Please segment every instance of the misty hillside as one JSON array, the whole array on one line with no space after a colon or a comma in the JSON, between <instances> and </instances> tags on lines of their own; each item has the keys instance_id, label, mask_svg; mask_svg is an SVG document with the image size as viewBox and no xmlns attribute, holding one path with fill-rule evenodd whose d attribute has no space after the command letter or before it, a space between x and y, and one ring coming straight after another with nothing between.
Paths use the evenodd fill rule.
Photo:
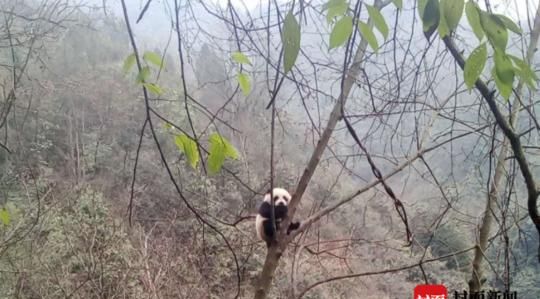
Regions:
<instances>
[{"instance_id":1,"label":"misty hillside","mask_svg":"<svg viewBox=\"0 0 540 299\"><path fill-rule=\"evenodd\" d=\"M449 294L514 293L521 299L540 297L540 217L537 204L540 193L540 135L538 91L540 8L538 1L388 0L361 1L331 0L295 1L63 0L0 0L0 298L410 298L417 284L444 284ZM282 207L272 208L272 187L288 189L288 217L281 216ZM256 217L265 221L267 235L263 241L257 234ZM273 213L261 215L264 197ZM287 231L289 222L300 224Z\"/></svg>"}]
</instances>

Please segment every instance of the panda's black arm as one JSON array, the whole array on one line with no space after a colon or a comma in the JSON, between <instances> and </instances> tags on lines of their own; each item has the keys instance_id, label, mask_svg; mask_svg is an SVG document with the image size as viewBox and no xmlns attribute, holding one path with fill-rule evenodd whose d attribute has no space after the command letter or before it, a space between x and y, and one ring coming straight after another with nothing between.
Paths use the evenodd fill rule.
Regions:
<instances>
[{"instance_id":1,"label":"panda's black arm","mask_svg":"<svg viewBox=\"0 0 540 299\"><path fill-rule=\"evenodd\" d=\"M260 215L265 218L270 219L271 217L271 204L266 202L263 202L260 206L258 211L259 215Z\"/></svg>"},{"instance_id":2,"label":"panda's black arm","mask_svg":"<svg viewBox=\"0 0 540 299\"><path fill-rule=\"evenodd\" d=\"M258 213L263 217L269 219L271 218L271 211L272 207L270 203L266 202L264 202L260 205ZM286 206L278 205L280 206L275 206L274 212L275 218L276 219L282 219L286 217L288 210L287 206Z\"/></svg>"},{"instance_id":3,"label":"panda's black arm","mask_svg":"<svg viewBox=\"0 0 540 299\"><path fill-rule=\"evenodd\" d=\"M287 215L288 211L288 207L287 206L279 205L277 206L275 206L275 215L276 219L284 219Z\"/></svg>"}]
</instances>

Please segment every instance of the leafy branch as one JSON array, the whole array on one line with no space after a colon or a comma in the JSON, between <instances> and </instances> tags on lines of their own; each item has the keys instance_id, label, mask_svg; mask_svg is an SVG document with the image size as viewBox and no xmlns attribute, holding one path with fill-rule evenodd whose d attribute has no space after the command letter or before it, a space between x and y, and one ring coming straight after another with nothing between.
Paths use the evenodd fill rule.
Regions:
<instances>
[{"instance_id":1,"label":"leafy branch","mask_svg":"<svg viewBox=\"0 0 540 299\"><path fill-rule=\"evenodd\" d=\"M540 217L537 206L537 199L540 194L523 149L519 134L514 131L511 124L502 113L496 101L496 91L489 88L485 82L480 78L487 58L486 43L482 44L474 50L466 61L452 39L452 34L456 29L464 9L464 0L453 1L447 0L419 0L418 11L423 23L425 37L429 40L437 28L441 38L457 63L464 72L465 81L470 88L474 85L488 105L498 125L508 140L518 163L527 188L527 201L528 213L540 236ZM465 11L469 24L480 41L485 37L493 50L494 64L491 74L502 97L508 99L512 92L514 80L517 75L533 89L537 80L536 74L530 69L530 65L523 60L506 52L509 31L521 35L521 30L512 20L505 16L481 10L474 1L469 0L465 7ZM538 258L540 263L540 243L539 241Z\"/></svg>"}]
</instances>

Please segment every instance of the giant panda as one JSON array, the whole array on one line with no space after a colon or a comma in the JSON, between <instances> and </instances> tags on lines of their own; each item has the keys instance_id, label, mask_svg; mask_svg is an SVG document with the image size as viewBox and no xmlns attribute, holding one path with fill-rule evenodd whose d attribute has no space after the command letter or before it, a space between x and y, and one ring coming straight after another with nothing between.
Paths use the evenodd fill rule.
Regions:
<instances>
[{"instance_id":1,"label":"giant panda","mask_svg":"<svg viewBox=\"0 0 540 299\"><path fill-rule=\"evenodd\" d=\"M266 242L267 246L269 247L274 238L272 227L271 214L272 207L271 204L271 197L273 192L274 200L274 208L276 227L276 231L278 231L280 223L287 217L288 210L288 206L291 200L291 196L288 191L282 188L274 188L272 192L268 191L265 195L258 211L255 222L257 234L260 239ZM300 222L291 222L287 230L287 234L296 229L300 226Z\"/></svg>"}]
</instances>

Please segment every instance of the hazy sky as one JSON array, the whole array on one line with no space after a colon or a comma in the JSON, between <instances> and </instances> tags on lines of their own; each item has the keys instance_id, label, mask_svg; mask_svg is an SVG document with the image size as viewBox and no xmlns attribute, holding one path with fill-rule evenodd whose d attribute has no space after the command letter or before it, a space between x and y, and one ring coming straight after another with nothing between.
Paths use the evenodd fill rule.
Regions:
<instances>
[{"instance_id":1,"label":"hazy sky","mask_svg":"<svg viewBox=\"0 0 540 299\"><path fill-rule=\"evenodd\" d=\"M169 7L173 0L162 0L160 1L154 0L143 21L138 24L133 24L135 30L138 34L142 35L156 43L166 42L169 33L170 23L168 15L166 11L164 3L168 1ZM492 7L495 12L503 14L515 21L521 21L521 26L526 25L527 19L527 7L526 3L528 3L529 14L532 19L537 6L540 0L490 0ZM267 5L270 0L230 0L233 5L240 11L247 9L256 14L257 7ZM127 0L130 17L135 19L148 0ZM122 17L121 9L119 1L107 0L106 3L114 11L117 16ZM225 8L229 0L201 0L207 2L212 2ZM412 8L415 0L403 0L405 7ZM276 0L280 3L288 3L293 2L290 0ZM99 3L103 3L103 0L90 0ZM479 1L480 6L484 7L484 1ZM462 22L467 23L466 18L464 16ZM317 0L322 3L329 0ZM367 0L368 3L375 0ZM355 0L349 0L350 3Z\"/></svg>"},{"instance_id":2,"label":"hazy sky","mask_svg":"<svg viewBox=\"0 0 540 299\"><path fill-rule=\"evenodd\" d=\"M492 0L490 2L493 6L493 8L496 12L510 14L512 18L518 18L522 19L526 18L527 8L528 7L524 4L528 1L530 10L534 10L538 4L539 0ZM246 7L247 9L252 10L260 4L266 5L269 0L230 0L234 6L238 8L242 8ZM218 3L225 7L229 0L209 0L215 3ZM415 0L404 0L405 5L412 3ZM518 7L518 11L515 10L516 5ZM282 0L278 0L278 2L285 2ZM480 2L481 6L483 4L481 0ZM508 11L509 8L512 11Z\"/></svg>"},{"instance_id":3,"label":"hazy sky","mask_svg":"<svg viewBox=\"0 0 540 299\"><path fill-rule=\"evenodd\" d=\"M250 10L253 10L258 5L262 3L266 4L269 0L231 0L233 6L238 7L246 7ZM224 6L228 3L229 0L211 0L215 3L218 3ZM282 1L277 1L280 2Z\"/></svg>"}]
</instances>

